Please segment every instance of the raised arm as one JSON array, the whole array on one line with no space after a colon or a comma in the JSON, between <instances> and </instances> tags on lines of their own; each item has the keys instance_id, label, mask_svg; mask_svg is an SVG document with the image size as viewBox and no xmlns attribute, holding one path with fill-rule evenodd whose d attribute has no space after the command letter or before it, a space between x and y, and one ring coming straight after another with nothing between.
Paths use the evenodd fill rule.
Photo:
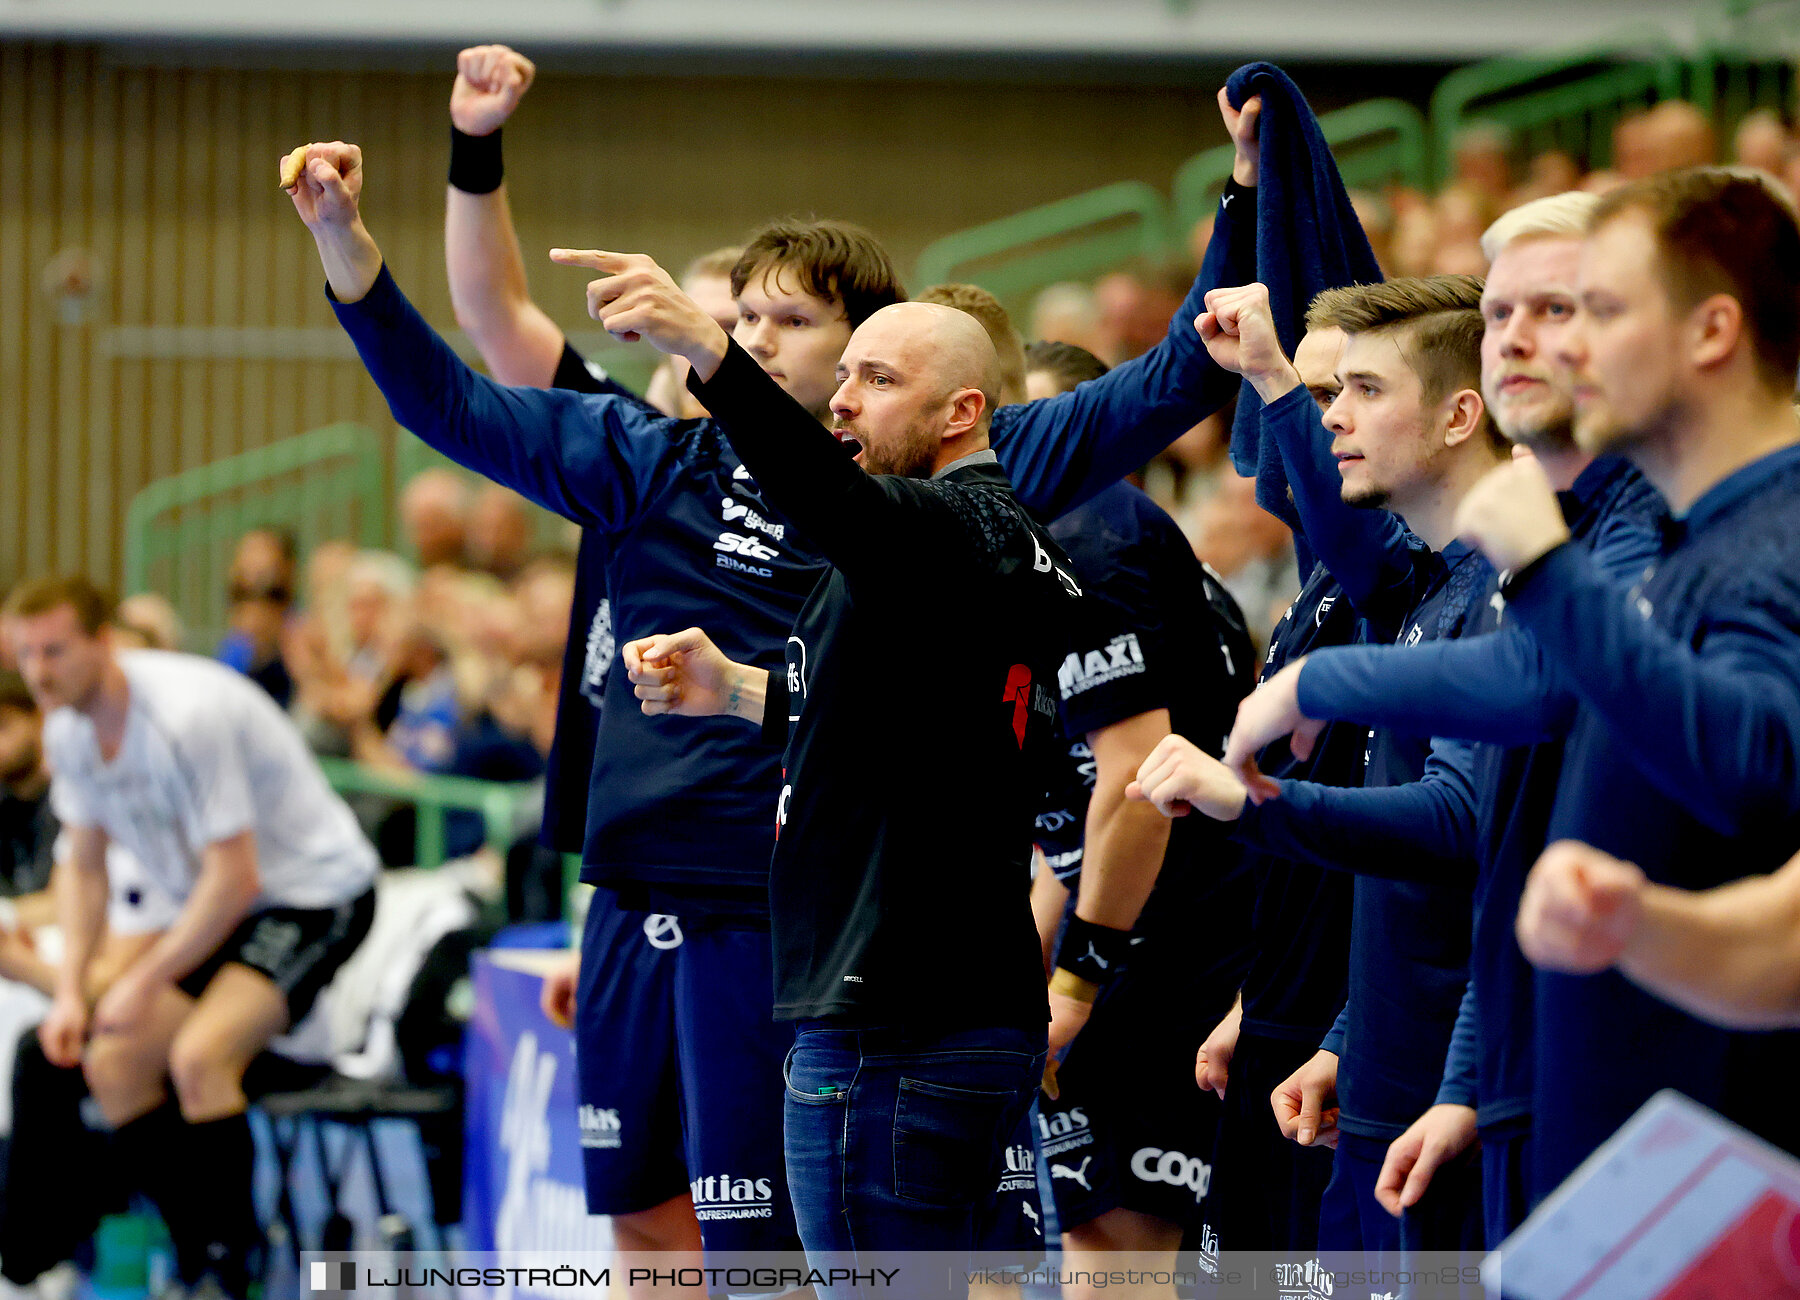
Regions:
<instances>
[{"instance_id":1,"label":"raised arm","mask_svg":"<svg viewBox=\"0 0 1800 1300\"><path fill-rule=\"evenodd\" d=\"M1194 328L1208 289L1255 278L1255 193L1234 184L1223 195L1205 259L1186 300L1172 317L1167 335L1153 350L1065 393L1029 403L1002 407L993 416L992 446L1015 489L1016 498L1042 520L1058 517L1139 468L1184 433L1226 404L1237 387L1238 377L1212 363Z\"/></svg>"},{"instance_id":2,"label":"raised arm","mask_svg":"<svg viewBox=\"0 0 1800 1300\"><path fill-rule=\"evenodd\" d=\"M631 517L640 503L639 485L659 463L675 454L675 445L640 404L616 397L588 397L565 390L505 387L475 372L460 359L402 295L383 264L381 252L361 220L362 156L354 144L310 144L302 177L292 192L296 208L316 240L338 317L399 423L454 461L511 488L550 511L589 525L614 526Z\"/></svg>"},{"instance_id":3,"label":"raised arm","mask_svg":"<svg viewBox=\"0 0 1800 1300\"><path fill-rule=\"evenodd\" d=\"M445 220L446 263L451 297L458 325L466 332L498 381L508 384L548 388L553 381L566 344L564 333L530 297L521 248L514 230L503 174L501 130L534 80L535 66L527 59L502 44L463 49L450 102L452 145Z\"/></svg>"}]
</instances>

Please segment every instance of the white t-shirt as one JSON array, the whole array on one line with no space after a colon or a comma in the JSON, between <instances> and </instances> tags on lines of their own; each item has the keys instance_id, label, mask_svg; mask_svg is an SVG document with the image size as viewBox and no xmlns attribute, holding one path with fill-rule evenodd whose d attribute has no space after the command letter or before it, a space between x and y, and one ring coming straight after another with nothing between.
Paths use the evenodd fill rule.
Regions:
<instances>
[{"instance_id":1,"label":"white t-shirt","mask_svg":"<svg viewBox=\"0 0 1800 1300\"><path fill-rule=\"evenodd\" d=\"M372 885L379 861L344 802L332 791L293 724L257 684L219 663L195 656L156 651L125 651L117 657L129 684L129 706L120 749L111 762L102 760L91 719L71 708L58 708L46 718L43 743L54 774L51 795L54 809L65 827L99 827L136 857L150 877L169 895L186 902L207 846L249 830L254 836L261 890L256 907L327 908L356 897Z\"/></svg>"}]
</instances>

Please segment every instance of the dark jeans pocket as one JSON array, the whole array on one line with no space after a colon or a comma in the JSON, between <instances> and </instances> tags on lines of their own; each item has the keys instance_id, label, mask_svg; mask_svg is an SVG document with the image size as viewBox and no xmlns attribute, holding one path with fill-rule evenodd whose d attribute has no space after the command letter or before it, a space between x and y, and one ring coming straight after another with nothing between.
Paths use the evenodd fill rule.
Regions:
<instances>
[{"instance_id":1,"label":"dark jeans pocket","mask_svg":"<svg viewBox=\"0 0 1800 1300\"><path fill-rule=\"evenodd\" d=\"M837 1106L845 1103L849 1095L847 1075L854 1076L854 1067L836 1069L817 1052L803 1053L801 1044L797 1042L788 1052L782 1066L786 1094L788 1101L808 1106Z\"/></svg>"},{"instance_id":2,"label":"dark jeans pocket","mask_svg":"<svg viewBox=\"0 0 1800 1300\"><path fill-rule=\"evenodd\" d=\"M894 1126L895 1194L901 1198L944 1207L966 1206L982 1202L994 1189L1004 1127L1017 1100L1013 1092L969 1090L903 1077L899 1079Z\"/></svg>"}]
</instances>

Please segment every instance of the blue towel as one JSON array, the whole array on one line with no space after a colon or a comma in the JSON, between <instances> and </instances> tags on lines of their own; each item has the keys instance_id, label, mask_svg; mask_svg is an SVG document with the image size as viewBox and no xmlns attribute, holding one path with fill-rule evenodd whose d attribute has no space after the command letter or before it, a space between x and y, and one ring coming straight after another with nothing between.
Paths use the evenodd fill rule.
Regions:
<instances>
[{"instance_id":1,"label":"blue towel","mask_svg":"<svg viewBox=\"0 0 1800 1300\"><path fill-rule=\"evenodd\" d=\"M1318 121L1296 85L1281 69L1263 61L1238 67L1227 82L1227 96L1235 108L1259 94L1263 102L1259 125L1260 171L1257 198L1256 260L1258 280L1268 288L1279 339L1290 357L1303 334L1306 309L1317 293L1329 288L1381 281L1382 274L1354 211ZM1238 473L1256 478L1257 503L1299 533L1299 521L1288 496L1288 483L1277 451L1260 438L1261 402L1247 383L1241 389L1229 450Z\"/></svg>"}]
</instances>

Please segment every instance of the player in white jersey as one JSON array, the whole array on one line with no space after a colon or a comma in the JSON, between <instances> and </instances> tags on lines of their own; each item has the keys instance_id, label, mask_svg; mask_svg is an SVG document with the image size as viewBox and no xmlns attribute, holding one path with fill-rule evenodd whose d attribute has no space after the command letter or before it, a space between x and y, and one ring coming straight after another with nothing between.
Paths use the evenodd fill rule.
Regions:
<instances>
[{"instance_id":1,"label":"player in white jersey","mask_svg":"<svg viewBox=\"0 0 1800 1300\"><path fill-rule=\"evenodd\" d=\"M70 869L58 873L58 912L66 943L52 1008L39 1032L47 1058L61 1065L81 1064L94 1098L115 1130L120 1159L162 1211L174 1239L181 1280L209 1295L247 1296L260 1234L250 1191L254 1152L243 1085L244 1070L269 1041L299 1019L370 927L377 858L284 714L252 682L209 660L155 651L115 652L108 627L109 603L85 578L63 578L24 583L5 602L6 628L23 676L46 715L44 746L54 772L52 803L70 838ZM180 912L153 945L114 981L90 1012L81 990L108 902L106 847L114 839L132 852L160 887L181 901Z\"/></svg>"}]
</instances>

